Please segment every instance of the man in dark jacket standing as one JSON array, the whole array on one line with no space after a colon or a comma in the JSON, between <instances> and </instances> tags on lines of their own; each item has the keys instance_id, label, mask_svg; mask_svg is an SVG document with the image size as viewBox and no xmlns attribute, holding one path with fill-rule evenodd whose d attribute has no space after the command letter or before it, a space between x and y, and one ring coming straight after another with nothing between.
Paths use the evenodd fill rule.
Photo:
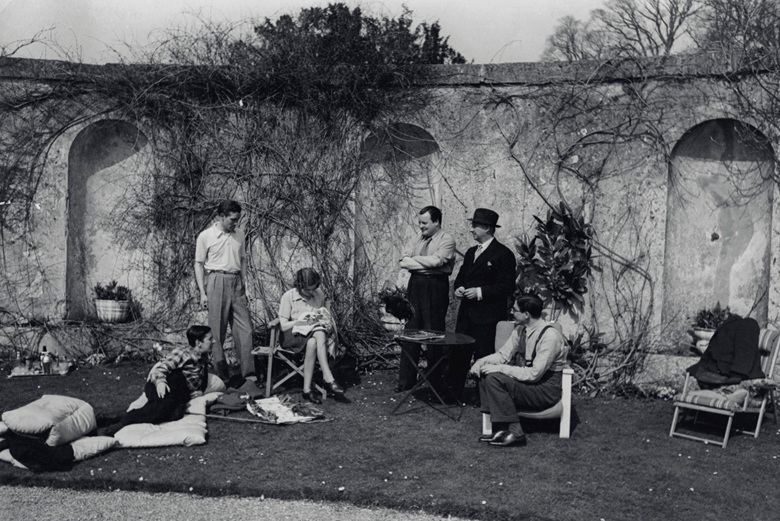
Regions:
<instances>
[{"instance_id":1,"label":"man in dark jacket standing","mask_svg":"<svg viewBox=\"0 0 780 521\"><path fill-rule=\"evenodd\" d=\"M494 238L499 215L490 209L477 208L471 221L471 233L478 244L467 251L462 265L454 282L455 296L460 299L460 303L456 326L456 332L467 334L475 339L474 344L452 348L448 378L448 383L456 400L462 401L466 378L473 359L480 359L495 352L494 345L497 322L507 319L510 304L510 300L515 288L515 278L516 260L512 251Z\"/></svg>"}]
</instances>

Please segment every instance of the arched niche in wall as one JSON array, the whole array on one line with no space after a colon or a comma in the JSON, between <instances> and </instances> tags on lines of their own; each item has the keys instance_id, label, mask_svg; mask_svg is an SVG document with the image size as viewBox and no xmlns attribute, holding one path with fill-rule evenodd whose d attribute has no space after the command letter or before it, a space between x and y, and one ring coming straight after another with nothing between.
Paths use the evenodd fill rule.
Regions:
<instances>
[{"instance_id":1,"label":"arched niche in wall","mask_svg":"<svg viewBox=\"0 0 780 521\"><path fill-rule=\"evenodd\" d=\"M684 332L691 327L689 318L700 309L713 306L718 302L743 316L751 316L763 324L767 319L770 272L773 183L774 153L766 137L749 125L733 119L716 119L699 124L684 134L673 150L669 171L664 272L663 324L670 324L669 334L676 341L690 340Z\"/></svg>"},{"instance_id":2,"label":"arched niche in wall","mask_svg":"<svg viewBox=\"0 0 780 521\"><path fill-rule=\"evenodd\" d=\"M92 302L94 284L115 280L131 289L136 296L141 293L138 251L126 245L119 230L136 200L135 187L140 181L140 175L146 164L146 159L141 152L148 144L148 139L132 124L118 120L102 120L88 126L77 135L70 148L68 160L68 226L66 283L67 315L69 319L80 320L95 314Z\"/></svg>"},{"instance_id":3,"label":"arched niche in wall","mask_svg":"<svg viewBox=\"0 0 780 521\"><path fill-rule=\"evenodd\" d=\"M417 212L426 205L441 206L439 163L439 145L431 134L423 128L409 123L395 122L366 136L361 146L360 157L366 166L360 181L355 212L355 266L371 271L378 281L385 284L404 284L403 280L399 279L398 262L402 246L419 233L417 222Z\"/></svg>"}]
</instances>

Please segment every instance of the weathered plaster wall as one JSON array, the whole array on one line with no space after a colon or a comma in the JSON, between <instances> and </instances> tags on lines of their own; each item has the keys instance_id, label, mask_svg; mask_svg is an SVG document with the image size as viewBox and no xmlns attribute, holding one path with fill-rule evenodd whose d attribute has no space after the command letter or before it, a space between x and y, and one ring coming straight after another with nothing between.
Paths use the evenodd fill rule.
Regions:
<instances>
[{"instance_id":1,"label":"weathered plaster wall","mask_svg":"<svg viewBox=\"0 0 780 521\"><path fill-rule=\"evenodd\" d=\"M148 140L134 125L120 120L98 120L79 132L70 145L67 176L69 200L68 209L68 246L66 281L68 317L72 319L83 319L94 314L92 303L94 297L93 288L97 282L105 285L115 279L122 285L140 290L143 285L143 251L127 234L128 230L119 230L116 223L122 222L136 200L136 187L143 183L144 155L152 152L147 149ZM136 298L141 297L141 291L136 291Z\"/></svg>"},{"instance_id":2,"label":"weathered plaster wall","mask_svg":"<svg viewBox=\"0 0 780 521\"><path fill-rule=\"evenodd\" d=\"M751 125L751 119L741 115L725 83L709 77L643 82L643 108L630 108L634 93L621 82L607 82L579 87L583 91L597 91L606 101L603 117L593 119L593 124L606 126L631 111L646 124L638 128L648 137L618 144L602 164L599 176L585 181L558 175L554 146L574 140L560 133L555 141L549 138L550 133L559 132L539 102L539 92L561 89L573 92L575 88L548 83L513 85L472 77L467 70L462 76L451 75L446 80L457 85L439 85L434 105L411 122L428 130L442 149L437 171L441 176L439 201L444 213L444 226L455 235L461 254L472 245L466 220L477 207L491 207L501 215L497 239L511 245L521 233L533 233L533 216L546 214L546 201L553 204L565 198L574 208L582 206L595 227L600 244L599 260L604 272L596 275L591 293L591 306L582 320L599 322L601 330L611 334L614 324L621 321L624 335L631 327L630 309L647 311L656 341L667 349L687 340L688 316L705 306L714 305L719 288L710 284L708 293L685 291L685 270L679 280L678 293L665 300L664 286L667 224L676 229L687 223L667 223L667 201L670 189L669 154L684 133L703 121L731 117ZM764 236L770 245L750 269L739 269L740 258L724 259L736 285L745 284L740 297L732 298L735 310L746 314L751 308L745 305L745 295L768 285L774 295L777 276L770 268L770 259L777 258L777 224ZM776 201L774 184L755 196L764 201ZM642 275L626 270L611 259L634 261ZM772 320L778 315L777 298L771 297L767 316ZM765 307L759 306L750 312L763 324L766 320ZM733 241L746 230L740 227L722 241ZM394 266L388 264L385 280L393 280ZM668 315L676 320L663 320L663 307L673 308ZM585 150L574 160L587 161L590 151ZM581 128L583 135L599 128Z\"/></svg>"},{"instance_id":3,"label":"weathered plaster wall","mask_svg":"<svg viewBox=\"0 0 780 521\"><path fill-rule=\"evenodd\" d=\"M760 124L743 115L725 82L706 67L678 62L637 71L633 69L595 70L593 64L563 64L439 67L439 77L427 80L434 97L429 109L403 120L427 130L436 142L440 151L410 162L416 181L406 190L369 183L362 185L364 222L361 236L378 285L403 282L396 264L399 251L415 230L415 209L433 203L443 208L445 228L455 235L461 255L472 245L467 219L477 207L489 207L500 213L498 239L513 247L516 236L532 231L535 215L545 215L547 202L553 204L563 199L585 212L597 231L600 246L598 253L604 272L595 278L584 320L598 322L602 330L630 328L631 315L618 310L634 307L647 313L656 338L671 346L680 339L680 331L665 330L663 314L670 153L681 137L698 124L713 119L732 118L760 128ZM86 124L63 134L48 152L30 230L24 232L34 248L21 247L9 237L2 238L7 264L22 275L22 284L6 284L8 298L26 302L25 311L50 317L61 316L66 292L67 222L67 184L71 143ZM631 137L619 142L607 153L597 147L576 148L579 140L624 119L632 111L641 124L624 128ZM592 112L561 125L561 102L588 97ZM768 319L775 320L780 310L776 269L770 269ZM393 215L374 215L371 200L399 196L398 212ZM780 248L778 223L772 220L769 261L773 267ZM673 301L682 314L697 310L703 302L685 300L685 291ZM637 271L623 270L610 258L635 262ZM771 187L773 215L777 215L777 188ZM579 179L570 174L573 170L582 173ZM774 150L778 141L769 136Z\"/></svg>"}]
</instances>

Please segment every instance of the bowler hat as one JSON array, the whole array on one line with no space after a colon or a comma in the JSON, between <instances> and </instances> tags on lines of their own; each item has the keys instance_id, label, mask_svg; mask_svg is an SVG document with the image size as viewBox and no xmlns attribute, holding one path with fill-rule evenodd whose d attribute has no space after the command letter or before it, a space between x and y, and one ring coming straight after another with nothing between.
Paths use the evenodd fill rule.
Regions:
<instances>
[{"instance_id":1,"label":"bowler hat","mask_svg":"<svg viewBox=\"0 0 780 521\"><path fill-rule=\"evenodd\" d=\"M491 227L500 228L501 226L497 224L499 214L492 210L483 208L477 208L475 210L473 218L469 219L473 223L483 224Z\"/></svg>"}]
</instances>

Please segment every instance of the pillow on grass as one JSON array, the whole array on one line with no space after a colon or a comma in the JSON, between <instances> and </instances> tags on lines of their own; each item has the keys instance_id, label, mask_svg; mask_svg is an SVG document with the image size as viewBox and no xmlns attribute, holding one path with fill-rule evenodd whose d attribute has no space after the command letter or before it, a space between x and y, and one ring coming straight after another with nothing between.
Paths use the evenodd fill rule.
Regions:
<instances>
[{"instance_id":1,"label":"pillow on grass","mask_svg":"<svg viewBox=\"0 0 780 521\"><path fill-rule=\"evenodd\" d=\"M79 438L96 428L96 420L92 406L82 400L66 396L52 395L44 395L39 399L19 408L2 414L2 420L9 430L19 434L34 435L47 435L46 443L51 446L59 446Z\"/></svg>"},{"instance_id":2,"label":"pillow on grass","mask_svg":"<svg viewBox=\"0 0 780 521\"><path fill-rule=\"evenodd\" d=\"M207 426L204 416L189 414L174 422L168 422L157 425L147 423L127 425L114 434L119 446L123 448L157 447L177 445L192 446L206 443Z\"/></svg>"},{"instance_id":3,"label":"pillow on grass","mask_svg":"<svg viewBox=\"0 0 780 521\"><path fill-rule=\"evenodd\" d=\"M102 453L112 448L117 444L117 440L113 438L104 436L97 436L93 437L84 437L74 441L71 444L74 455L74 461L82 461L86 459ZM10 449L6 449L0 452L0 460L11 464L19 468L27 469L29 468L17 460L11 455Z\"/></svg>"},{"instance_id":4,"label":"pillow on grass","mask_svg":"<svg viewBox=\"0 0 780 521\"><path fill-rule=\"evenodd\" d=\"M74 461L81 461L100 454L116 446L118 442L115 438L106 436L86 436L72 442L71 445L74 450Z\"/></svg>"},{"instance_id":5,"label":"pillow on grass","mask_svg":"<svg viewBox=\"0 0 780 521\"><path fill-rule=\"evenodd\" d=\"M221 392L214 392L192 399L189 403L187 414L179 420L171 422L167 422L157 425L147 423L128 425L115 433L114 438L118 440L118 446L124 448L155 447L178 445L190 446L205 444L207 435L207 426L205 418L206 407L220 396Z\"/></svg>"}]
</instances>

